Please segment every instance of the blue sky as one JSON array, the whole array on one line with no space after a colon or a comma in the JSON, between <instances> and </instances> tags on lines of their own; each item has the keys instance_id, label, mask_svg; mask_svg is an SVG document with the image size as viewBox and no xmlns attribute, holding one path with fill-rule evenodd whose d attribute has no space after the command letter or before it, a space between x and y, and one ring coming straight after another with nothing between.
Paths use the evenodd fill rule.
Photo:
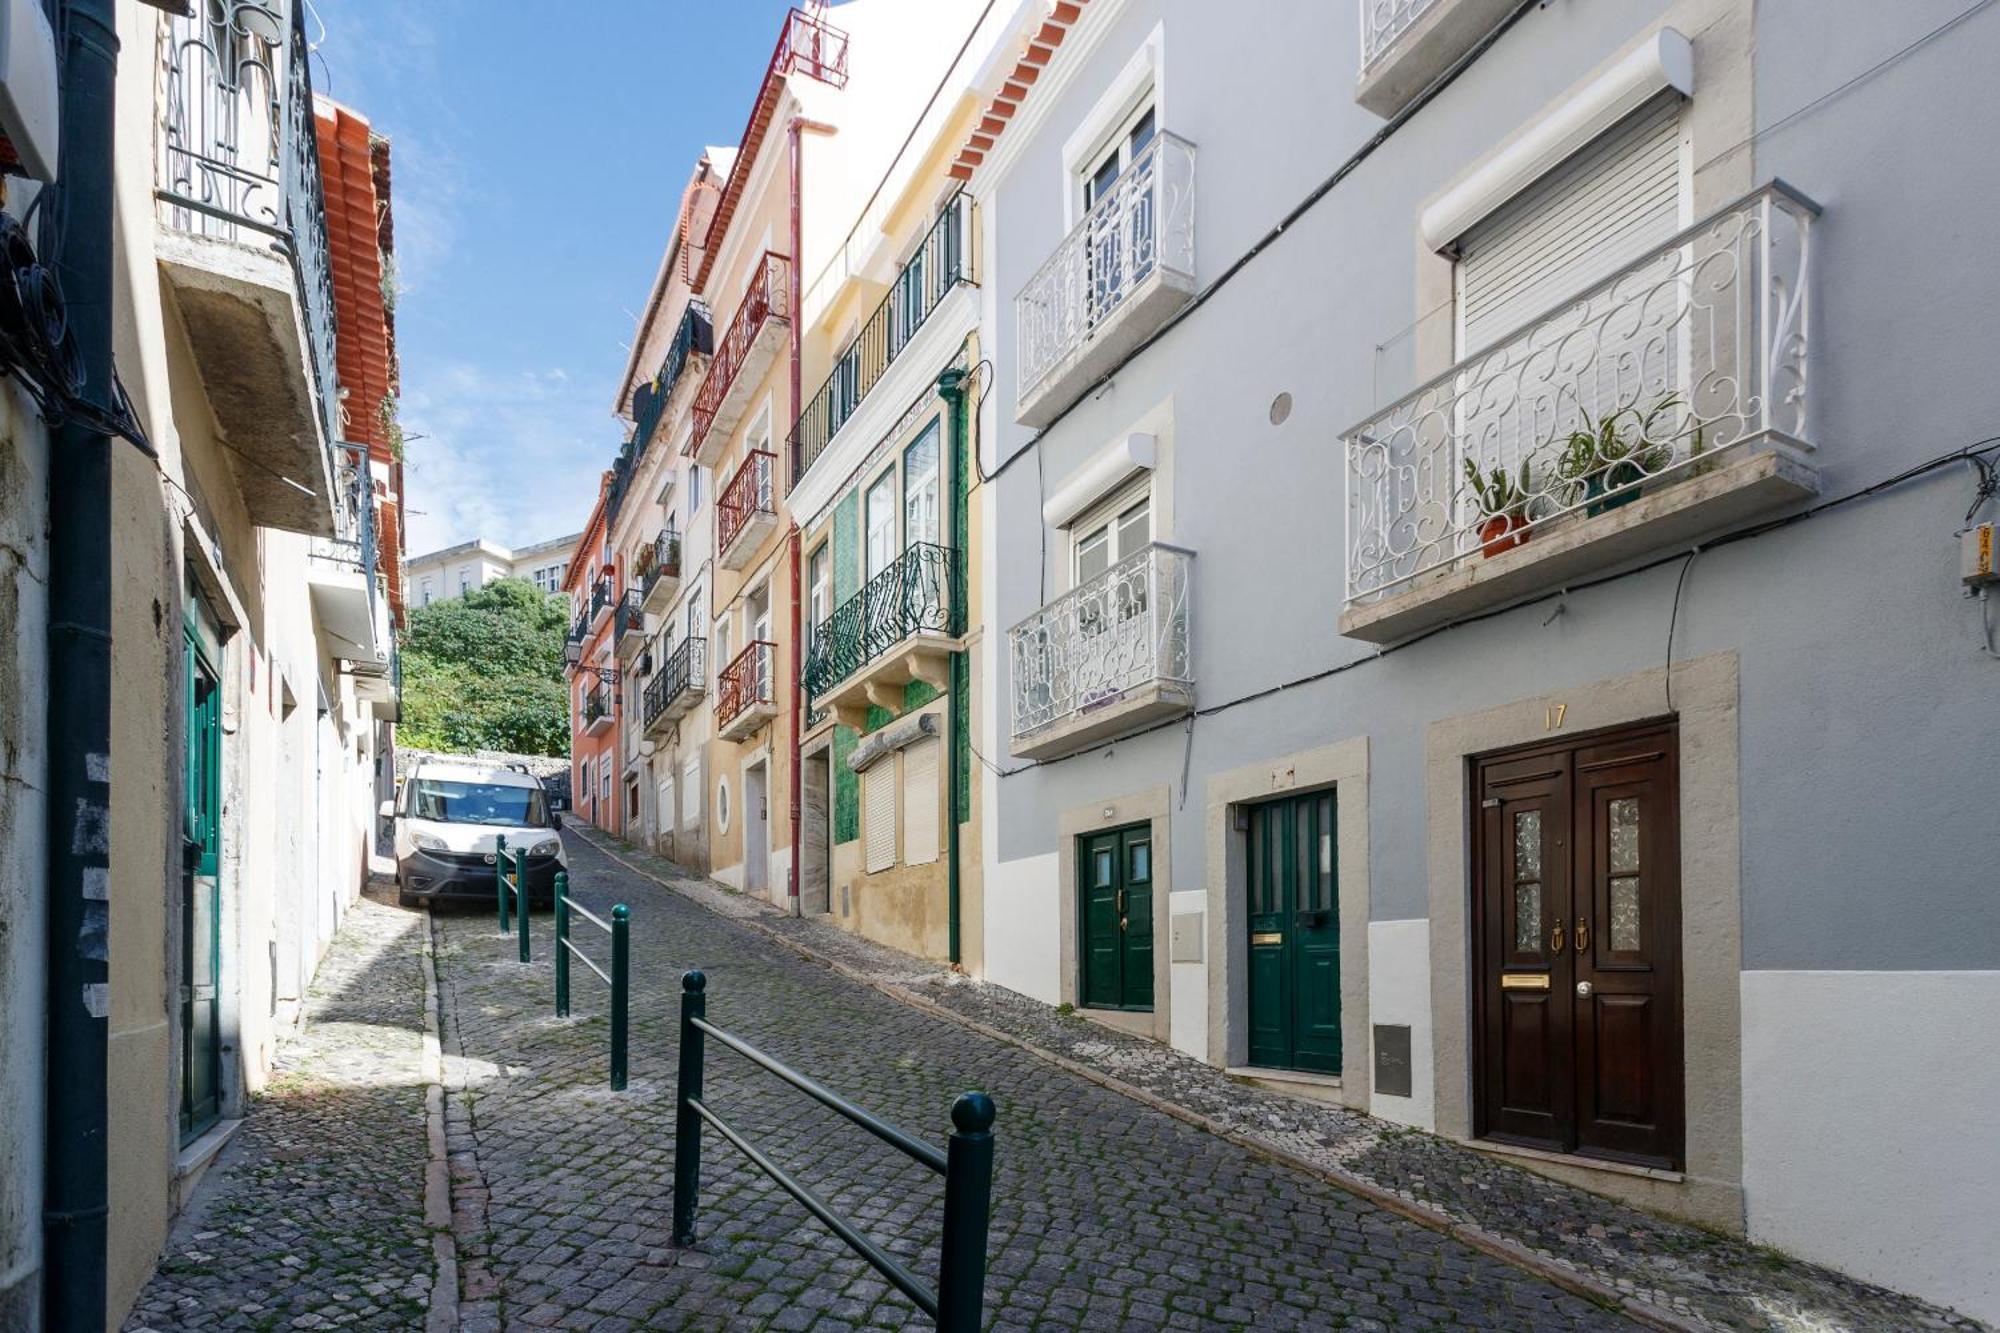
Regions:
<instances>
[{"instance_id":1,"label":"blue sky","mask_svg":"<svg viewBox=\"0 0 2000 1333\"><path fill-rule=\"evenodd\" d=\"M704 144L736 141L778 32L783 0L599 0L551 6L519 0L312 0L325 31L313 72L318 89L360 110L392 141L395 246L401 288L397 312L404 429L410 437L406 473L412 555L479 535L515 545L580 529L621 436L609 412L633 327L669 235L685 177Z\"/></svg>"}]
</instances>

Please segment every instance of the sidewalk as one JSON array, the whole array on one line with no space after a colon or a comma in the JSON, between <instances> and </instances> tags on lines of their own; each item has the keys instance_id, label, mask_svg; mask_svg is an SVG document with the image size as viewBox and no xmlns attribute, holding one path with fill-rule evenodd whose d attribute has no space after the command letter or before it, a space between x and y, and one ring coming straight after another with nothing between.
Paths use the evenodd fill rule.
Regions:
<instances>
[{"instance_id":1,"label":"sidewalk","mask_svg":"<svg viewBox=\"0 0 2000 1333\"><path fill-rule=\"evenodd\" d=\"M392 887L354 903L308 991L303 1029L280 1045L271 1078L174 1227L158 1267L124 1327L131 1333L327 1328L404 1329L424 1327L436 1270L430 1231L425 1226L426 1090L422 1061L425 1000L423 915L392 906Z\"/></svg>"},{"instance_id":2,"label":"sidewalk","mask_svg":"<svg viewBox=\"0 0 2000 1333\"><path fill-rule=\"evenodd\" d=\"M937 1013L1265 1155L1271 1156L1656 1327L1791 1330L1980 1329L1979 1322L1738 1239L1662 1219L1542 1177L1449 1141L1355 1112L1246 1085L1215 1068L1157 1043L1132 1038L991 984L976 981L847 933L825 920L793 917L599 833L572 825L572 830L643 875L914 1007Z\"/></svg>"}]
</instances>

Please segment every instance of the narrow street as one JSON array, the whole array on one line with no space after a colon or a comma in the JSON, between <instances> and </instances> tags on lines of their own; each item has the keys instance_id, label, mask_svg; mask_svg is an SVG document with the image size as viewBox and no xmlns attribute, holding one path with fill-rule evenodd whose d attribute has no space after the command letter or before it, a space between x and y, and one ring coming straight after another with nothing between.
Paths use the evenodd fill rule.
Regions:
<instances>
[{"instance_id":1,"label":"narrow street","mask_svg":"<svg viewBox=\"0 0 2000 1333\"><path fill-rule=\"evenodd\" d=\"M431 1294L435 1267L423 1214L426 1159L425 1092L421 1070L424 999L421 915L393 906L393 890L375 889L352 905L309 994L303 1034L283 1044L269 1084L178 1220L157 1271L125 1325L126 1330L253 1330L342 1327L383 1330L422 1327Z\"/></svg>"},{"instance_id":2,"label":"narrow street","mask_svg":"<svg viewBox=\"0 0 2000 1333\"><path fill-rule=\"evenodd\" d=\"M1004 1045L899 1004L625 869L581 837L569 836L574 895L601 915L620 900L632 908L632 1084L623 1094L607 1090L605 990L578 967L571 1020L553 1017L548 918L535 919L536 963L524 969L484 912L438 916L455 1199L464 1275L463 1328L835 1328L922 1326L911 1306L797 1205L711 1134L705 1148L699 1250L687 1255L668 1249L677 995L684 968L707 972L710 1018L897 1124L941 1141L950 1097L966 1087L988 1090L1000 1107L988 1308L992 1327L1515 1328L1616 1327L1621 1321L1520 1271ZM770 1076L711 1046L706 1091L719 1111L920 1273L934 1271L939 1189L920 1169ZM579 925L575 938L602 958L600 939Z\"/></svg>"}]
</instances>

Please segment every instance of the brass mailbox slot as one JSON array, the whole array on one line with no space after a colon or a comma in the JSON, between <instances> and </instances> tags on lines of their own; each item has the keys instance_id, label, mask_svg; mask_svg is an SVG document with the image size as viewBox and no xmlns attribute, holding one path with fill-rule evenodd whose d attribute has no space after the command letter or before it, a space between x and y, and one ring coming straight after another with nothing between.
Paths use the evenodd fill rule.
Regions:
<instances>
[{"instance_id":1,"label":"brass mailbox slot","mask_svg":"<svg viewBox=\"0 0 2000 1333\"><path fill-rule=\"evenodd\" d=\"M1545 991L1550 989L1550 977L1544 973L1508 973L1501 976L1500 981L1502 990L1512 990L1516 989Z\"/></svg>"},{"instance_id":2,"label":"brass mailbox slot","mask_svg":"<svg viewBox=\"0 0 2000 1333\"><path fill-rule=\"evenodd\" d=\"M1253 947L1278 945L1283 942L1282 932L1254 932L1251 937L1251 943Z\"/></svg>"}]
</instances>

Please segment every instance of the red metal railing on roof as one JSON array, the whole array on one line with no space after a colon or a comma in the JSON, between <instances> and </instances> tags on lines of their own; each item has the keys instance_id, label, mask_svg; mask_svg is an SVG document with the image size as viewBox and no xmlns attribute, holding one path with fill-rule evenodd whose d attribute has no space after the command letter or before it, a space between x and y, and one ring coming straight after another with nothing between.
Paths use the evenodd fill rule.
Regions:
<instances>
[{"instance_id":1,"label":"red metal railing on roof","mask_svg":"<svg viewBox=\"0 0 2000 1333\"><path fill-rule=\"evenodd\" d=\"M791 10L782 29L771 65L773 71L780 74L799 72L836 88L845 88L848 75L848 34L827 22L823 3Z\"/></svg>"},{"instance_id":2,"label":"red metal railing on roof","mask_svg":"<svg viewBox=\"0 0 2000 1333\"><path fill-rule=\"evenodd\" d=\"M788 282L789 258L766 250L752 274L747 289L723 338L718 342L706 376L691 409L692 431L684 452L689 456L697 454L720 408L757 337L769 319L783 320L789 317Z\"/></svg>"}]
</instances>

